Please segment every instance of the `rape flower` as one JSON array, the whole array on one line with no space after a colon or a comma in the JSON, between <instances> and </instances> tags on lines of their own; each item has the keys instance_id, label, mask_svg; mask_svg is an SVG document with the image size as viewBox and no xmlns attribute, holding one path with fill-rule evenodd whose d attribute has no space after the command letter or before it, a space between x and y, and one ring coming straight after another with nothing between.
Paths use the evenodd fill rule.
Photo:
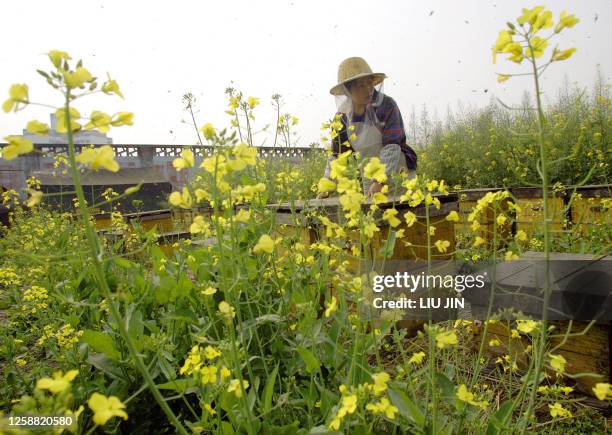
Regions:
<instances>
[{"instance_id":1,"label":"rape flower","mask_svg":"<svg viewBox=\"0 0 612 435\"><path fill-rule=\"evenodd\" d=\"M257 149L254 147L246 145L248 144L241 143L241 144L233 148L232 152L236 159L242 162L246 165L251 166L255 166L257 162L256 158L257 156Z\"/></svg>"},{"instance_id":2,"label":"rape flower","mask_svg":"<svg viewBox=\"0 0 612 435\"><path fill-rule=\"evenodd\" d=\"M517 330L526 334L530 334L531 332L535 330L539 323L533 320L518 320L516 321L517 325Z\"/></svg>"},{"instance_id":3,"label":"rape flower","mask_svg":"<svg viewBox=\"0 0 612 435\"><path fill-rule=\"evenodd\" d=\"M33 121L29 121L26 127L27 131L33 134L40 135L44 135L48 134L49 130L49 126L47 124L40 122L36 120L31 120Z\"/></svg>"},{"instance_id":4,"label":"rape flower","mask_svg":"<svg viewBox=\"0 0 612 435\"><path fill-rule=\"evenodd\" d=\"M1 155L3 159L8 160L13 160L18 156L22 154L26 154L30 152L34 149L33 143L32 141L21 136L8 136L3 138L9 143L2 149Z\"/></svg>"},{"instance_id":5,"label":"rape flower","mask_svg":"<svg viewBox=\"0 0 612 435\"><path fill-rule=\"evenodd\" d=\"M366 410L368 410L375 414L383 414L390 419L394 419L396 414L399 411L397 407L393 406L387 398L383 397L379 402L371 404L366 404Z\"/></svg>"},{"instance_id":6,"label":"rape flower","mask_svg":"<svg viewBox=\"0 0 612 435\"><path fill-rule=\"evenodd\" d=\"M506 252L505 257L505 261L512 261L520 258L519 257L519 256L513 253L513 251L510 251L510 250Z\"/></svg>"},{"instance_id":7,"label":"rape flower","mask_svg":"<svg viewBox=\"0 0 612 435\"><path fill-rule=\"evenodd\" d=\"M241 389L240 386L240 382L238 379L234 379L232 380L231 380L228 387L227 392L231 393L233 392L237 398L241 398L243 394L243 390L244 388L244 390L248 389L250 383L246 380L242 380L242 384L243 389Z\"/></svg>"},{"instance_id":8,"label":"rape flower","mask_svg":"<svg viewBox=\"0 0 612 435\"><path fill-rule=\"evenodd\" d=\"M372 379L374 380L374 384L373 389L374 393L378 395L386 391L387 387L387 383L390 379L390 377L385 371L378 373L372 375Z\"/></svg>"},{"instance_id":9,"label":"rape flower","mask_svg":"<svg viewBox=\"0 0 612 435\"><path fill-rule=\"evenodd\" d=\"M415 225L413 224L417 222L417 216L412 212L409 211L404 214L404 218L406 222L408 227Z\"/></svg>"},{"instance_id":10,"label":"rape flower","mask_svg":"<svg viewBox=\"0 0 612 435\"><path fill-rule=\"evenodd\" d=\"M126 406L115 396L111 396L107 397L98 393L93 393L88 401L88 405L94 413L93 420L96 425L104 425L110 419L115 416L120 417L127 421L128 416L124 410Z\"/></svg>"},{"instance_id":11,"label":"rape flower","mask_svg":"<svg viewBox=\"0 0 612 435\"><path fill-rule=\"evenodd\" d=\"M344 417L347 413L350 414L354 413L356 410L357 400L357 396L354 394L351 395L343 396L342 401L342 405L338 413L339 416Z\"/></svg>"},{"instance_id":12,"label":"rape flower","mask_svg":"<svg viewBox=\"0 0 612 435\"><path fill-rule=\"evenodd\" d=\"M552 405L547 405L549 406L549 410L551 417L561 417L559 418L568 417L572 417L572 413L568 410L564 408L563 407L560 403L556 402Z\"/></svg>"},{"instance_id":13,"label":"rape flower","mask_svg":"<svg viewBox=\"0 0 612 435\"><path fill-rule=\"evenodd\" d=\"M517 22L521 25L528 23L533 25L537 19L538 15L544 8L544 6L538 6L531 9L523 8L522 11L523 15L517 18Z\"/></svg>"},{"instance_id":14,"label":"rape flower","mask_svg":"<svg viewBox=\"0 0 612 435\"><path fill-rule=\"evenodd\" d=\"M169 201L171 205L182 208L187 209L191 208L193 203L192 198L187 187L183 187L181 192L172 192L169 197ZM194 223L197 218L194 219Z\"/></svg>"},{"instance_id":15,"label":"rape flower","mask_svg":"<svg viewBox=\"0 0 612 435\"><path fill-rule=\"evenodd\" d=\"M568 59L576 50L576 48L571 48L561 51L560 51L556 48L554 48L553 53L551 60L554 61L562 61Z\"/></svg>"},{"instance_id":16,"label":"rape flower","mask_svg":"<svg viewBox=\"0 0 612 435\"><path fill-rule=\"evenodd\" d=\"M320 193L329 192L335 190L336 186L337 185L327 178L324 177L319 180L318 185L318 192Z\"/></svg>"},{"instance_id":17,"label":"rape flower","mask_svg":"<svg viewBox=\"0 0 612 435\"><path fill-rule=\"evenodd\" d=\"M67 87L72 89L76 88L80 88L84 86L84 83L93 81L93 77L87 69L83 67L79 67L74 71L63 71L64 81Z\"/></svg>"},{"instance_id":18,"label":"rape flower","mask_svg":"<svg viewBox=\"0 0 612 435\"><path fill-rule=\"evenodd\" d=\"M199 215L193 219L189 229L192 234L196 234L201 233L206 234L208 233L210 229L210 225L204 220L203 216Z\"/></svg>"},{"instance_id":19,"label":"rape flower","mask_svg":"<svg viewBox=\"0 0 612 435\"><path fill-rule=\"evenodd\" d=\"M100 168L104 168L112 172L117 172L121 166L114 160L115 153L113 149L110 145L106 145L96 148L84 148L80 154L76 157L76 161L84 165L89 167L93 170L97 170Z\"/></svg>"},{"instance_id":20,"label":"rape flower","mask_svg":"<svg viewBox=\"0 0 612 435\"><path fill-rule=\"evenodd\" d=\"M496 221L497 225L502 226L506 223L507 219L505 215L503 214L501 214L497 216Z\"/></svg>"},{"instance_id":21,"label":"rape flower","mask_svg":"<svg viewBox=\"0 0 612 435\"><path fill-rule=\"evenodd\" d=\"M222 354L213 347L209 345L204 349L204 355L207 359L212 360L220 356Z\"/></svg>"},{"instance_id":22,"label":"rape flower","mask_svg":"<svg viewBox=\"0 0 612 435\"><path fill-rule=\"evenodd\" d=\"M203 408L207 411L209 415L213 416L216 415L216 411L214 410L210 404L206 403L207 404L203 404Z\"/></svg>"},{"instance_id":23,"label":"rape flower","mask_svg":"<svg viewBox=\"0 0 612 435\"><path fill-rule=\"evenodd\" d=\"M251 218L251 211L249 210L244 209L240 209L236 215L234 216L234 220L237 222L247 223Z\"/></svg>"},{"instance_id":24,"label":"rape flower","mask_svg":"<svg viewBox=\"0 0 612 435\"><path fill-rule=\"evenodd\" d=\"M193 167L195 163L194 155L191 150L183 150L180 157L176 159L172 162L174 168L178 171L188 168Z\"/></svg>"},{"instance_id":25,"label":"rape flower","mask_svg":"<svg viewBox=\"0 0 612 435\"><path fill-rule=\"evenodd\" d=\"M12 110L16 112L24 108L29 102L28 92L29 88L26 84L12 84L9 89L9 98L4 102L2 107L3 111L7 113ZM20 106L21 103L24 106Z\"/></svg>"},{"instance_id":26,"label":"rape flower","mask_svg":"<svg viewBox=\"0 0 612 435\"><path fill-rule=\"evenodd\" d=\"M550 362L551 367L559 374L563 374L565 371L566 359L561 355L557 355L549 354Z\"/></svg>"},{"instance_id":27,"label":"rape flower","mask_svg":"<svg viewBox=\"0 0 612 435\"><path fill-rule=\"evenodd\" d=\"M71 386L71 383L78 374L78 370L70 370L64 374L60 371L53 372L53 378L42 378L38 380L36 384L36 388L40 390L48 390L55 395L64 391Z\"/></svg>"},{"instance_id":28,"label":"rape flower","mask_svg":"<svg viewBox=\"0 0 612 435\"><path fill-rule=\"evenodd\" d=\"M218 308L219 310L226 319L229 320L233 319L235 316L235 308L225 301L223 301L219 303Z\"/></svg>"},{"instance_id":29,"label":"rape flower","mask_svg":"<svg viewBox=\"0 0 612 435\"><path fill-rule=\"evenodd\" d=\"M111 123L111 125L116 127L124 125L133 125L133 118L134 114L130 112L119 112L115 114L114 113Z\"/></svg>"},{"instance_id":30,"label":"rape flower","mask_svg":"<svg viewBox=\"0 0 612 435\"><path fill-rule=\"evenodd\" d=\"M610 399L612 395L612 386L608 383L597 383L592 389L592 390L598 399L602 401L608 399Z\"/></svg>"},{"instance_id":31,"label":"rape flower","mask_svg":"<svg viewBox=\"0 0 612 435\"><path fill-rule=\"evenodd\" d=\"M565 28L570 28L580 21L581 20L577 19L574 15L567 15L566 11L564 10L560 13L560 18L558 23L556 27L555 28L555 33L558 33Z\"/></svg>"},{"instance_id":32,"label":"rape flower","mask_svg":"<svg viewBox=\"0 0 612 435\"><path fill-rule=\"evenodd\" d=\"M365 198L363 194L359 192L353 191L347 191L344 195L340 196L339 201L343 209L344 210L350 213L357 213L361 209L361 205L364 202Z\"/></svg>"},{"instance_id":33,"label":"rape flower","mask_svg":"<svg viewBox=\"0 0 612 435\"><path fill-rule=\"evenodd\" d=\"M453 210L445 217L445 220L452 222L457 222L460 220L459 216L457 212Z\"/></svg>"},{"instance_id":34,"label":"rape flower","mask_svg":"<svg viewBox=\"0 0 612 435\"><path fill-rule=\"evenodd\" d=\"M363 232L366 237L370 239L373 238L375 232L380 231L378 227L374 222L370 222L364 226Z\"/></svg>"},{"instance_id":35,"label":"rape flower","mask_svg":"<svg viewBox=\"0 0 612 435\"><path fill-rule=\"evenodd\" d=\"M102 85L101 90L106 94L113 94L113 93L121 97L122 98L124 98L123 94L122 94L116 81L111 79L110 79Z\"/></svg>"},{"instance_id":36,"label":"rape flower","mask_svg":"<svg viewBox=\"0 0 612 435\"><path fill-rule=\"evenodd\" d=\"M217 291L218 290L212 287L208 287L200 292L202 295L209 296L214 295Z\"/></svg>"},{"instance_id":37,"label":"rape flower","mask_svg":"<svg viewBox=\"0 0 612 435\"><path fill-rule=\"evenodd\" d=\"M401 224L401 221L396 217L398 213L397 209L392 208L384 211L382 218L383 220L387 221L392 228L394 228Z\"/></svg>"},{"instance_id":38,"label":"rape flower","mask_svg":"<svg viewBox=\"0 0 612 435\"><path fill-rule=\"evenodd\" d=\"M222 367L220 371L220 376L221 382L224 382L225 379L231 376L231 371L226 367Z\"/></svg>"},{"instance_id":39,"label":"rape flower","mask_svg":"<svg viewBox=\"0 0 612 435\"><path fill-rule=\"evenodd\" d=\"M265 253L272 254L274 250L274 241L268 234L262 235L257 243L253 249L253 253Z\"/></svg>"},{"instance_id":40,"label":"rape flower","mask_svg":"<svg viewBox=\"0 0 612 435\"><path fill-rule=\"evenodd\" d=\"M450 242L446 240L437 240L435 243L435 247L437 248L440 253L446 253L450 245Z\"/></svg>"},{"instance_id":41,"label":"rape flower","mask_svg":"<svg viewBox=\"0 0 612 435\"><path fill-rule=\"evenodd\" d=\"M510 77L510 75L504 74L498 74L497 77L497 82L500 83L507 81Z\"/></svg>"},{"instance_id":42,"label":"rape flower","mask_svg":"<svg viewBox=\"0 0 612 435\"><path fill-rule=\"evenodd\" d=\"M469 392L465 384L461 384L458 388L456 395L459 400L466 402L474 406L484 409L488 406L488 401L476 401L473 393Z\"/></svg>"},{"instance_id":43,"label":"rape flower","mask_svg":"<svg viewBox=\"0 0 612 435\"><path fill-rule=\"evenodd\" d=\"M194 345L191 350L182 367L180 369L178 373L182 375L185 374L189 375L190 374L199 371L202 364L202 359L200 353L200 349L198 345Z\"/></svg>"},{"instance_id":44,"label":"rape flower","mask_svg":"<svg viewBox=\"0 0 612 435\"><path fill-rule=\"evenodd\" d=\"M538 58L542 56L549 42L545 39L535 36L530 40L531 47L528 47L525 52L525 56L531 57L533 55L534 58Z\"/></svg>"},{"instance_id":45,"label":"rape flower","mask_svg":"<svg viewBox=\"0 0 612 435\"><path fill-rule=\"evenodd\" d=\"M495 44L493 48L493 63L496 63L496 54L503 51L506 47L512 43L512 36L509 31L505 30L499 32L498 37Z\"/></svg>"},{"instance_id":46,"label":"rape flower","mask_svg":"<svg viewBox=\"0 0 612 435\"><path fill-rule=\"evenodd\" d=\"M200 130L204 135L206 139L211 140L213 140L216 134L216 132L214 127L211 123L207 123L201 127Z\"/></svg>"},{"instance_id":47,"label":"rape flower","mask_svg":"<svg viewBox=\"0 0 612 435\"><path fill-rule=\"evenodd\" d=\"M458 342L457 336L455 332L451 330L452 331L445 331L437 333L435 338L437 347L441 349L451 345L456 345Z\"/></svg>"},{"instance_id":48,"label":"rape flower","mask_svg":"<svg viewBox=\"0 0 612 435\"><path fill-rule=\"evenodd\" d=\"M369 161L364 168L364 176L369 179L373 179L380 183L387 181L387 176L385 172L385 165L381 163L379 157L372 157Z\"/></svg>"},{"instance_id":49,"label":"rape flower","mask_svg":"<svg viewBox=\"0 0 612 435\"><path fill-rule=\"evenodd\" d=\"M49 51L48 56L52 63L56 68L60 68L61 64L63 60L69 60L72 58L66 52L57 50L53 50Z\"/></svg>"},{"instance_id":50,"label":"rape flower","mask_svg":"<svg viewBox=\"0 0 612 435\"><path fill-rule=\"evenodd\" d=\"M518 230L516 233L515 238L517 241L522 242L526 241L528 238L526 233L522 230Z\"/></svg>"},{"instance_id":51,"label":"rape flower","mask_svg":"<svg viewBox=\"0 0 612 435\"><path fill-rule=\"evenodd\" d=\"M67 122L66 110L63 108L59 108L55 113L57 122L56 125L56 131L63 134L67 133L68 129ZM80 114L75 108L71 107L69 110L71 131L77 131L81 129L81 125L76 122L80 118Z\"/></svg>"},{"instance_id":52,"label":"rape flower","mask_svg":"<svg viewBox=\"0 0 612 435\"><path fill-rule=\"evenodd\" d=\"M259 98L253 97L254 96L249 96L247 100L248 105L250 109L254 109L260 102Z\"/></svg>"},{"instance_id":53,"label":"rape flower","mask_svg":"<svg viewBox=\"0 0 612 435\"><path fill-rule=\"evenodd\" d=\"M414 353L408 361L408 363L416 365L421 365L425 357L425 353L421 351L421 352Z\"/></svg>"},{"instance_id":54,"label":"rape flower","mask_svg":"<svg viewBox=\"0 0 612 435\"><path fill-rule=\"evenodd\" d=\"M541 29L551 28L553 24L552 13L551 11L544 11L538 15L535 21L531 27L532 33L535 33Z\"/></svg>"},{"instance_id":55,"label":"rape flower","mask_svg":"<svg viewBox=\"0 0 612 435\"><path fill-rule=\"evenodd\" d=\"M202 383L204 385L209 383L212 384L216 383L217 379L217 367L215 366L206 366L201 369L200 368L200 372Z\"/></svg>"},{"instance_id":56,"label":"rape flower","mask_svg":"<svg viewBox=\"0 0 612 435\"><path fill-rule=\"evenodd\" d=\"M43 192L30 189L29 190L30 194L30 198L26 201L26 206L30 208L31 208L37 205L41 202L43 196Z\"/></svg>"},{"instance_id":57,"label":"rape flower","mask_svg":"<svg viewBox=\"0 0 612 435\"><path fill-rule=\"evenodd\" d=\"M101 132L104 133L109 131L109 126L111 122L111 116L101 111L93 111L90 116L90 120L84 127L85 130L97 129Z\"/></svg>"},{"instance_id":58,"label":"rape flower","mask_svg":"<svg viewBox=\"0 0 612 435\"><path fill-rule=\"evenodd\" d=\"M335 296L333 296L332 295L330 303L326 303L325 317L330 317L333 313L337 311L337 300Z\"/></svg>"}]
</instances>

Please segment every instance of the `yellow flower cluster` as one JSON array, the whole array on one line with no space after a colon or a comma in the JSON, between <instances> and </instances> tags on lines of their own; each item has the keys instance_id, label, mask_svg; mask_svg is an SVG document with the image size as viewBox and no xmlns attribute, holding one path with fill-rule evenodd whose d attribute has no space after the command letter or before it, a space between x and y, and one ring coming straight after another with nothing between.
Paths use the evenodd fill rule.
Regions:
<instances>
[{"instance_id":1,"label":"yellow flower cluster","mask_svg":"<svg viewBox=\"0 0 612 435\"><path fill-rule=\"evenodd\" d=\"M68 349L79 342L79 337L83 335L84 331L81 330L77 331L70 325L66 324L54 333L55 328L50 325L45 325L43 332L37 343L38 346L43 346L49 339L55 339L58 345L62 349Z\"/></svg>"},{"instance_id":2,"label":"yellow flower cluster","mask_svg":"<svg viewBox=\"0 0 612 435\"><path fill-rule=\"evenodd\" d=\"M486 409L489 403L485 400L476 400L474 393L470 392L467 388L465 384L461 384L458 388L456 393L456 397L460 400L468 403L479 408Z\"/></svg>"},{"instance_id":3,"label":"yellow flower cluster","mask_svg":"<svg viewBox=\"0 0 612 435\"><path fill-rule=\"evenodd\" d=\"M23 296L23 301L27 302L21 306L21 310L25 312L26 311L32 314L36 314L40 310L45 310L48 306L47 300L48 302L49 297L48 293L46 289L39 286L34 285L24 291Z\"/></svg>"},{"instance_id":4,"label":"yellow flower cluster","mask_svg":"<svg viewBox=\"0 0 612 435\"><path fill-rule=\"evenodd\" d=\"M227 378L231 376L231 372L226 366L221 366L219 360L216 364L204 365L207 361L211 363L222 355L217 349L209 345L202 349L198 345L194 345L190 351L183 365L179 370L179 374L184 375L188 375L197 374L203 385L220 383L224 383Z\"/></svg>"}]
</instances>

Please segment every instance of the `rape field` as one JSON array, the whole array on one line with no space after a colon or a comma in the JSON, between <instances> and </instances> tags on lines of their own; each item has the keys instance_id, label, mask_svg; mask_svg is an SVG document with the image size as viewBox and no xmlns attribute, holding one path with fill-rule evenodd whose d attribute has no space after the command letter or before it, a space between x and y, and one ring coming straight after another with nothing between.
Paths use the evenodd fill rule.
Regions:
<instances>
[{"instance_id":1,"label":"rape field","mask_svg":"<svg viewBox=\"0 0 612 435\"><path fill-rule=\"evenodd\" d=\"M168 204L176 210L210 210L190 218L180 241L164 242L157 230L126 222L114 212L108 231L97 231L91 209L105 204L87 204L80 179L88 171L118 171L112 146L85 147L77 154L72 138L78 129L106 130L132 125L132 113L78 112L80 98L123 97L117 80L100 80L67 53L52 49L43 77L61 98L54 102L59 131L68 135L69 154L56 160L73 178L76 197L74 214L53 210L34 179L30 181L25 204L16 192L3 192L3 203L12 209L10 228L3 228L0 241L1 401L1 433L268 433L272 434L373 433L516 433L609 432L606 419L612 388L602 373L577 373L561 351L568 339L587 335L596 321L579 326L532 319L491 316L481 320L426 321L399 328L393 318L372 319L361 314L378 260L388 259L399 249L415 250L428 267L437 259L513 261L528 251L540 251L547 262L552 251L609 255L612 228L609 221L610 198L597 200L603 217L587 226L563 222L563 230L553 235L551 217L554 192L610 182L610 99L605 87L590 100L544 110L539 79L542 69L559 67L576 49L552 47L556 35L570 31L580 21L568 12L556 17L542 6L525 10L493 38L493 54L523 66L532 74L536 108L524 117L500 110L460 120L435 136L421 154L418 178L387 180L384 166L376 157L359 164L350 150L332 161L330 179L321 177L326 156L314 154L300 166L260 160L247 123L260 101L231 92L227 109L237 122L230 131L205 124L199 131L217 152L200 160L189 147L172 163L177 171L199 168L191 184L169 195ZM543 217L534 231L516 230L517 217L521 215L520 199L504 187L523 186L539 182ZM36 87L14 83L2 108L6 112L25 110L36 101ZM465 215L444 207L465 187L499 187L481 196ZM401 197L389 197L385 188L368 200L361 190L359 175L405 188ZM316 207L301 215L302 204L322 191L336 195L337 220ZM2 159L24 158L35 146L22 136L8 136ZM129 201L139 186L109 195L109 202ZM36 120L27 123L28 132L44 134L50 127ZM338 121L325 122L326 137L338 135ZM487 333L495 327L508 332L503 340ZM286 215L282 222L274 203L285 203ZM549 301L551 289L544 285L544 300ZM501 74L499 82L514 78ZM452 159L463 152L465 160Z\"/></svg>"}]
</instances>

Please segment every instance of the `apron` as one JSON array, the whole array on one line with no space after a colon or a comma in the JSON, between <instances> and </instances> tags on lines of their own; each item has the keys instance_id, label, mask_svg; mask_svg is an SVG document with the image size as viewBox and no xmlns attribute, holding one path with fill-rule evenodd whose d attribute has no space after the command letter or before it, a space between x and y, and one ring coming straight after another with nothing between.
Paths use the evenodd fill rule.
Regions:
<instances>
[{"instance_id":1,"label":"apron","mask_svg":"<svg viewBox=\"0 0 612 435\"><path fill-rule=\"evenodd\" d=\"M358 138L355 142L349 141L353 150L360 153L361 160L373 157L379 157L383 148L382 141L382 135L379 129L371 123L365 123L361 121L359 122L348 122L355 127L354 132ZM408 172L408 178L413 178L415 174L414 171L409 171L407 166L405 154L399 150L399 172L404 171ZM363 169L361 175L363 192L366 196L374 180L368 179L363 176ZM389 187L388 195L401 195L401 186Z\"/></svg>"}]
</instances>

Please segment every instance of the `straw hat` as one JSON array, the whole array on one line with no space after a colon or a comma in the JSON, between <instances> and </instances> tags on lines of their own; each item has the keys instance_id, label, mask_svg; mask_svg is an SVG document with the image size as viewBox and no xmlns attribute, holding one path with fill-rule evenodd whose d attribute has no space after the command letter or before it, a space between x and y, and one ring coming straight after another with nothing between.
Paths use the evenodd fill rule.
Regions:
<instances>
[{"instance_id":1,"label":"straw hat","mask_svg":"<svg viewBox=\"0 0 612 435\"><path fill-rule=\"evenodd\" d=\"M383 73L373 73L370 67L364 59L360 57L352 57L344 60L340 65L338 69L338 84L331 88L330 93L333 95L339 95L343 94L343 85L352 80L368 76L374 76L373 85L376 85L382 82L387 76Z\"/></svg>"}]
</instances>

